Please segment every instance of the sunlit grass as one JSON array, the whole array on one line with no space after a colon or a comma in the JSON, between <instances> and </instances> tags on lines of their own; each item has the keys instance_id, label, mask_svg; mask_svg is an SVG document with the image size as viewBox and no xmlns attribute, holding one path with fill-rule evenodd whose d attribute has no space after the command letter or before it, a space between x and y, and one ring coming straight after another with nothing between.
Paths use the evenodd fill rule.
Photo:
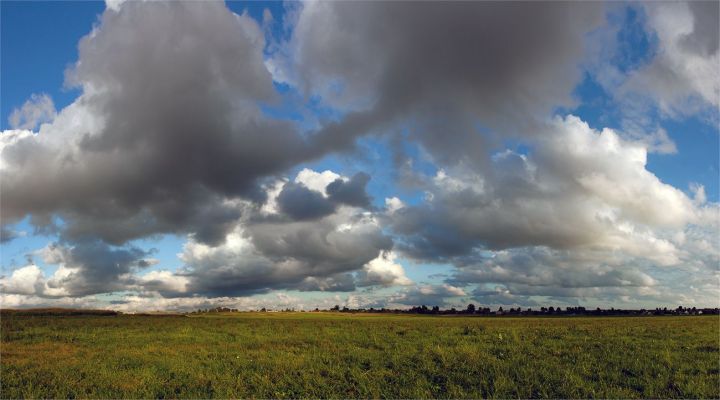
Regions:
<instances>
[{"instance_id":1,"label":"sunlit grass","mask_svg":"<svg viewBox=\"0 0 720 400\"><path fill-rule=\"evenodd\" d=\"M0 379L2 398L178 398L240 397L275 398L438 398L496 397L501 398L609 398L720 398L719 345L720 320L716 317L520 318L434 317L399 315L352 315L329 313L235 313L164 317L138 316L35 317L3 316Z\"/></svg>"}]
</instances>

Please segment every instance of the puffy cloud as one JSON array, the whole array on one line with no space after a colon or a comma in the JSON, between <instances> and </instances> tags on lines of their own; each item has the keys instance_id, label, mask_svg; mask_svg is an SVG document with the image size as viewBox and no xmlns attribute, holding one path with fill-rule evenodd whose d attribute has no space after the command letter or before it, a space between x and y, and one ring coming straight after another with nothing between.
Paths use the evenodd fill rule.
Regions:
<instances>
[{"instance_id":1,"label":"puffy cloud","mask_svg":"<svg viewBox=\"0 0 720 400\"><path fill-rule=\"evenodd\" d=\"M335 211L335 204L329 200L320 192L308 188L301 184L287 183L279 194L277 200L281 210L295 220L309 220L327 216Z\"/></svg>"},{"instance_id":2,"label":"puffy cloud","mask_svg":"<svg viewBox=\"0 0 720 400\"><path fill-rule=\"evenodd\" d=\"M77 297L124 290L134 283L134 273L155 263L153 259L145 258L150 254L136 247L114 248L102 242L95 241L77 243L70 246L54 243L43 248L39 253L45 263L58 265L57 271L46 281L46 288L41 292L35 293L40 296L53 297L70 296Z\"/></svg>"},{"instance_id":3,"label":"puffy cloud","mask_svg":"<svg viewBox=\"0 0 720 400\"><path fill-rule=\"evenodd\" d=\"M401 246L406 253L422 259L443 259L468 254L476 248L498 249L538 245L561 249L588 247L625 251L633 255L644 256L663 264L671 264L677 261L673 244L655 234L655 229L682 229L687 223L701 223L701 212L684 193L662 182L646 168L646 149L640 144L623 140L612 130L594 131L578 118L570 116L564 119L557 119L534 141L531 153L527 155L507 151L496 154L492 159L491 169L482 172L461 166L449 172L440 170L433 180L425 203L397 210L391 216L393 230L406 238Z\"/></svg>"},{"instance_id":4,"label":"puffy cloud","mask_svg":"<svg viewBox=\"0 0 720 400\"><path fill-rule=\"evenodd\" d=\"M179 259L185 266L177 271L158 270L139 275L140 270L157 262L146 257L150 254L132 246L115 247L98 240L48 245L38 253L45 263L58 266L54 275L47 279L38 274L39 287L31 289L18 283L21 278L26 280L27 276L17 272L3 284L6 292L47 297L86 296L101 293L129 290L145 295L158 295L169 298L196 295L213 297L254 295L276 289L294 289L304 291L350 291L355 289L356 281L363 286L402 284L408 283L401 266L394 263L394 254L388 253L394 242L385 235L373 212L344 204L351 196L338 199L310 189L301 184L280 180L284 186L279 193L273 186L265 189L275 196L279 209L273 212L247 201L237 201L232 204L244 216L233 223L232 230L217 243L209 243L199 238L197 233L189 235ZM288 188L314 194L314 200L326 202L332 206L327 214L308 220L289 212L287 208L302 205L301 198L285 198ZM327 182L346 182L352 195L357 195L358 178L347 178L331 173ZM355 175L359 177L364 190L365 175ZM315 173L306 169L301 178Z\"/></svg>"},{"instance_id":5,"label":"puffy cloud","mask_svg":"<svg viewBox=\"0 0 720 400\"><path fill-rule=\"evenodd\" d=\"M185 276L180 275L168 270L157 270L155 271L151 271L137 278L137 284L142 290L163 293L182 293L187 291L187 286L190 280Z\"/></svg>"},{"instance_id":6,"label":"puffy cloud","mask_svg":"<svg viewBox=\"0 0 720 400\"><path fill-rule=\"evenodd\" d=\"M46 94L34 94L25 102L21 108L17 108L12 111L9 117L9 122L12 129L34 129L41 123L51 122L55 117L57 113L52 99Z\"/></svg>"},{"instance_id":7,"label":"puffy cloud","mask_svg":"<svg viewBox=\"0 0 720 400\"><path fill-rule=\"evenodd\" d=\"M308 182L306 183L286 183L274 200L283 212L295 220L308 220L315 219L332 214L338 205L369 208L371 200L365 189L371 176L361 172L356 174L351 178L342 177L329 171L324 172L320 174L304 168L296 178L296 182ZM338 176L332 181L325 184L332 176Z\"/></svg>"},{"instance_id":8,"label":"puffy cloud","mask_svg":"<svg viewBox=\"0 0 720 400\"><path fill-rule=\"evenodd\" d=\"M637 91L651 96L665 112L685 114L692 110L698 110L697 101L704 102L716 110L720 103L720 53L718 49L718 40L720 36L718 15L720 12L717 1L698 1L696 2L671 2L645 3L644 8L647 14L647 29L657 37L657 48L655 56L649 64L633 72L624 86L625 91Z\"/></svg>"},{"instance_id":9,"label":"puffy cloud","mask_svg":"<svg viewBox=\"0 0 720 400\"><path fill-rule=\"evenodd\" d=\"M395 262L397 255L391 252L383 252L376 258L367 263L358 274L358 286L367 286L380 285L384 286L403 285L409 285L413 282L406 277L403 267Z\"/></svg>"},{"instance_id":10,"label":"puffy cloud","mask_svg":"<svg viewBox=\"0 0 720 400\"><path fill-rule=\"evenodd\" d=\"M691 187L692 198L662 181L646 168L648 152L674 153L677 149L667 133L648 118L644 98L628 111L639 115L622 122L623 132L594 130L574 116L546 121L560 107L574 105L571 93L580 76L586 34L602 23L604 6L596 3L496 3L308 2L297 11L288 43L267 45L269 14L261 26L247 15L232 14L222 2L130 2L112 0L91 33L80 42L78 62L69 70L67 82L83 89L80 98L57 114L48 96L36 95L11 115L13 129L0 134L0 170L3 224L16 222L29 215L35 227L61 236L39 254L58 269L48 278L33 264L0 278L3 304L45 304L51 297L58 304L98 304L94 294L132 290L114 306L124 309L165 308L182 310L220 305L260 308L271 290L347 292L363 287L363 294L350 296L344 304L377 305L454 305L470 296L486 304L533 306L538 296L568 302L584 299L662 299L706 301L718 292L705 278L717 275L719 213L699 185ZM658 51L652 61L608 85L629 105L648 93L666 112L694 112L697 102L718 106L717 3L649 3L647 27L658 35ZM330 171L301 170L293 180L280 177L286 171L334 151L350 149L361 134L394 133L389 142L402 183L425 192L425 199L401 199L389 190L383 211L374 208L366 189L371 176L362 172L349 177ZM312 132L302 132L291 122L270 118L263 107L278 100L273 78L317 96L321 108L329 107L334 119ZM153 260L127 241L162 233L187 234L180 270L143 271ZM456 268L442 285L412 286L396 256L449 263ZM507 139L520 139L528 150L503 150ZM294 306L302 300L281 295L272 303ZM410 147L429 165L416 168ZM10 239L11 227L2 226L0 240ZM393 285L407 286L387 296Z\"/></svg>"},{"instance_id":11,"label":"puffy cloud","mask_svg":"<svg viewBox=\"0 0 720 400\"><path fill-rule=\"evenodd\" d=\"M391 214L405 206L405 205L403 201L396 197L392 197L390 198L386 198L385 201L385 205L387 212Z\"/></svg>"},{"instance_id":12,"label":"puffy cloud","mask_svg":"<svg viewBox=\"0 0 720 400\"><path fill-rule=\"evenodd\" d=\"M345 182L352 187L355 181L327 171L321 175L310 170L302 170L293 182L285 182L282 190L267 189L276 193L277 213L263 208L260 213L250 202L241 207L243 216L219 245L209 244L192 238L185 244L181 259L186 266L175 275L185 278L185 290L173 290L159 280L156 291L166 296L178 296L192 294L212 296L233 296L263 293L273 289L293 289L305 291L347 291L355 289L356 281L355 273L392 248L392 239L384 234L378 220L372 212L344 204L325 193L325 187L309 183L313 187L322 188L322 192L306 187L304 182L312 182L312 178L326 176L323 184L330 185L334 182ZM387 266L376 262L371 281L363 274L362 285L405 283L402 268L385 259ZM312 213L317 204L330 206L321 213Z\"/></svg>"},{"instance_id":13,"label":"puffy cloud","mask_svg":"<svg viewBox=\"0 0 720 400\"><path fill-rule=\"evenodd\" d=\"M370 208L371 197L366 193L365 188L370 178L367 174L360 172L349 178L327 171L319 173L308 169L304 169L298 173L294 183L288 182L283 184L280 190L274 189L276 193L269 194L268 203L278 207L280 211L295 220L308 220L320 218L333 213L338 206L344 206ZM268 207L267 211L272 211Z\"/></svg>"},{"instance_id":14,"label":"puffy cloud","mask_svg":"<svg viewBox=\"0 0 720 400\"><path fill-rule=\"evenodd\" d=\"M0 289L5 294L30 295L41 298L79 297L124 290L132 288L136 281L134 274L140 270L156 263L158 261L146 257L149 253L134 247L114 248L98 241L76 243L72 245L53 243L33 253L41 258L47 264L57 266L55 272L48 278L34 263L17 269L8 277L0 278Z\"/></svg>"},{"instance_id":15,"label":"puffy cloud","mask_svg":"<svg viewBox=\"0 0 720 400\"><path fill-rule=\"evenodd\" d=\"M35 265L28 265L21 268L14 270L10 276L0 278L0 291L5 294L13 294L30 295L43 292L45 283L43 272Z\"/></svg>"},{"instance_id":16,"label":"puffy cloud","mask_svg":"<svg viewBox=\"0 0 720 400\"><path fill-rule=\"evenodd\" d=\"M337 179L328 185L325 190L331 200L338 203L356 207L361 207L366 208L370 207L371 198L366 192L366 185L370 180L370 176L360 171L348 180Z\"/></svg>"},{"instance_id":17,"label":"puffy cloud","mask_svg":"<svg viewBox=\"0 0 720 400\"><path fill-rule=\"evenodd\" d=\"M344 178L332 171L328 170L322 172L318 172L304 167L296 176L294 181L305 186L310 189L321 193L327 197L325 190L328 185L339 179L343 180Z\"/></svg>"},{"instance_id":18,"label":"puffy cloud","mask_svg":"<svg viewBox=\"0 0 720 400\"><path fill-rule=\"evenodd\" d=\"M31 213L37 222L57 215L64 221L63 234L66 239L100 238L114 244L156 233L197 233L196 239L214 243L223 238L240 214L231 200L240 197L264 201L258 180L282 171L308 156L309 146L290 123L264 118L258 103L275 101L277 95L263 60L264 37L257 23L250 16L232 14L222 2L127 2L103 13L97 26L79 43L79 59L68 75L68 82L82 88L82 96L60 112L52 123L42 125L36 135L13 131L2 134L3 223L12 223ZM33 107L46 103L39 96Z\"/></svg>"},{"instance_id":19,"label":"puffy cloud","mask_svg":"<svg viewBox=\"0 0 720 400\"><path fill-rule=\"evenodd\" d=\"M356 136L382 129L402 118L404 123L413 125L413 133L438 160L452 162L462 159L476 159L486 140L478 133L477 125L508 131L533 125L538 117L543 118L557 106L571 104L570 92L580 75L578 64L583 52L583 34L599 24L603 17L603 6L596 3L510 4L482 2L435 3L411 4L399 2L317 2L305 3L294 24L292 38L272 62L290 82L322 97L331 105L350 111L341 121L326 125L314 137L316 145L322 148L341 149L352 145Z\"/></svg>"}]
</instances>

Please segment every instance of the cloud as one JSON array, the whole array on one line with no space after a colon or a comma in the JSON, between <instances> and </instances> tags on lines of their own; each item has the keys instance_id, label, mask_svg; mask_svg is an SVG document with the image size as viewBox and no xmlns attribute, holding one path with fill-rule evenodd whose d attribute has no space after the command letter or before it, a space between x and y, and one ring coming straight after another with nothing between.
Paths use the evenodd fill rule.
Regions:
<instances>
[{"instance_id":1,"label":"cloud","mask_svg":"<svg viewBox=\"0 0 720 400\"><path fill-rule=\"evenodd\" d=\"M491 169L481 172L466 166L459 166L449 172L440 170L433 179L426 201L419 205L396 210L390 217L393 230L402 237L400 248L407 254L424 260L442 260L467 254L478 248L499 249L528 246L546 246L559 249L598 247L611 251L618 250L652 259L662 264L674 264L677 260L674 246L654 233L656 229L682 229L687 223L700 223L702 213L684 193L662 182L646 168L646 149L640 144L623 140L612 130L595 131L576 117L570 116L564 119L557 118L533 143L533 151L526 155L505 150L492 156Z\"/></svg>"},{"instance_id":2,"label":"cloud","mask_svg":"<svg viewBox=\"0 0 720 400\"><path fill-rule=\"evenodd\" d=\"M184 278L185 290L173 290L161 281L156 283L158 293L168 297L189 295L220 296L252 295L276 289L292 289L304 291L354 291L358 279L362 285L388 284L392 282L405 283L404 273L389 260L372 263L392 248L392 239L383 233L380 223L372 212L332 201L332 197L307 187L302 183L286 182L275 200L279 206L276 214L266 209L259 210L249 202L242 206L242 216L220 244L210 244L191 238L185 245L180 257L185 267L175 274ZM344 181L342 177L330 172L320 174L304 169L295 180L326 175L326 182ZM332 206L316 214L317 204ZM355 278L354 274L365 267L363 278ZM370 268L372 278L368 280L366 268ZM350 185L354 180L345 178Z\"/></svg>"},{"instance_id":3,"label":"cloud","mask_svg":"<svg viewBox=\"0 0 720 400\"><path fill-rule=\"evenodd\" d=\"M0 227L0 243L6 243L11 241L19 237L24 236L25 232L19 232L11 229L5 226L1 226L3 227Z\"/></svg>"},{"instance_id":4,"label":"cloud","mask_svg":"<svg viewBox=\"0 0 720 400\"><path fill-rule=\"evenodd\" d=\"M645 27L658 39L655 56L624 71L613 67L595 76L623 109L619 129L595 130L574 115L552 118L553 113L576 105L573 92L587 65L587 36L603 23L606 7L600 3L368 2L308 2L289 11L288 41L275 43L267 12L261 25L246 14L234 14L221 2L130 2L112 0L94 28L79 44L79 60L67 71L67 84L82 89L77 100L57 113L49 95L34 95L10 116L12 129L0 134L1 241L14 237L13 225L27 217L37 231L54 234L57 241L35 254L57 269L51 274L30 263L0 278L3 304L101 304L95 294L128 292L115 306L128 310L163 307L183 310L218 305L258 306L276 290L354 293L345 300L327 297L312 301L382 306L449 305L472 298L486 304L531 306L542 298L552 301L662 299L706 301L718 293L706 277L717 277L719 206L708 202L703 186L690 186L692 197L665 183L648 168L648 152L675 153L678 149L651 111L655 102L668 115L687 115L719 104L717 3L665 3L641 5L648 12ZM307 163L355 146L360 136L387 134L377 145L386 146L397 170L379 176L397 176L399 182L377 182L386 204L376 208L367 190L372 175L361 171L352 176L306 168ZM145 271L157 261L132 241L168 232L188 237L179 257L183 267ZM453 265L443 285L413 284L401 266L405 258ZM273 118L269 108L285 103L313 122ZM353 155L340 161L344 171L369 170ZM282 294L272 304L295 306L302 300ZM282 175L300 169L293 180Z\"/></svg>"},{"instance_id":5,"label":"cloud","mask_svg":"<svg viewBox=\"0 0 720 400\"><path fill-rule=\"evenodd\" d=\"M478 133L478 125L503 131L504 136L533 125L538 118L544 119L556 106L572 104L570 93L580 75L578 65L583 53L583 34L598 26L603 18L603 6L589 3L513 4L474 2L409 4L400 2L317 2L305 3L295 22L291 39L273 60L273 64L284 70L280 74L293 84L323 98L329 105L348 112L339 122L325 125L313 136L315 146L325 149L343 149L353 145L355 137L387 128L391 124L401 123L412 126L412 137L421 141L439 162L452 163L458 160L478 158L478 149L486 146L486 139Z\"/></svg>"},{"instance_id":6,"label":"cloud","mask_svg":"<svg viewBox=\"0 0 720 400\"><path fill-rule=\"evenodd\" d=\"M413 282L406 276L403 267L394 261L397 257L396 253L384 251L376 258L367 263L358 274L358 286L371 286L380 285L384 286L405 285L409 285Z\"/></svg>"},{"instance_id":7,"label":"cloud","mask_svg":"<svg viewBox=\"0 0 720 400\"><path fill-rule=\"evenodd\" d=\"M37 222L58 215L64 222L61 232L66 240L97 238L115 244L157 233L196 233L196 239L214 243L223 238L239 215L232 201L241 198L264 202L261 179L281 172L309 156L308 145L291 123L265 118L259 106L272 102L278 98L263 59L264 37L257 23L250 16L232 14L222 2L127 2L116 8L104 11L96 28L79 43L79 58L68 74L68 83L82 88L82 95L35 134L2 133L3 223L12 223L31 213ZM37 97L32 104L45 104L46 97Z\"/></svg>"},{"instance_id":8,"label":"cloud","mask_svg":"<svg viewBox=\"0 0 720 400\"><path fill-rule=\"evenodd\" d=\"M31 264L15 270L10 276L0 279L0 289L5 294L30 295L46 298L80 297L129 289L135 282L135 273L154 264L155 260L147 257L150 253L134 247L114 248L98 241L76 243L72 245L52 243L30 255L40 256L45 264L57 266L54 274L48 277L36 265Z\"/></svg>"},{"instance_id":9,"label":"cloud","mask_svg":"<svg viewBox=\"0 0 720 400\"><path fill-rule=\"evenodd\" d=\"M6 293L51 297L80 296L131 290L143 295L157 295L170 298L196 295L213 297L254 295L278 289L293 289L303 291L353 291L358 283L362 286L408 284L401 266L394 263L394 255L390 251L394 243L385 234L372 212L333 201L331 197L307 188L303 184L286 182L283 191L277 192L272 186L266 190L274 193L279 209L273 214L249 201L234 202L242 217L235 221L230 231L217 243L209 243L199 238L197 233L189 235L179 259L185 265L177 271L159 270L139 275L141 270L155 263L149 253L132 246L115 247L99 240L53 243L37 252L46 264L58 266L55 272L49 279L37 274L38 287L27 283L30 270L18 270L9 278L4 278L3 287ZM333 205L328 213L309 220L291 213L293 218L286 218L288 203L293 207L303 206L302 197L286 198L288 188L314 194L313 199ZM332 173L333 182L342 181L353 187L357 179L348 179ZM313 174L308 169L303 175Z\"/></svg>"},{"instance_id":10,"label":"cloud","mask_svg":"<svg viewBox=\"0 0 720 400\"><path fill-rule=\"evenodd\" d=\"M338 179L345 179L333 171L327 170L321 172L317 172L308 168L304 168L298 172L294 181L305 186L310 189L318 192L326 196L327 196L325 189L330 184Z\"/></svg>"},{"instance_id":11,"label":"cloud","mask_svg":"<svg viewBox=\"0 0 720 400\"><path fill-rule=\"evenodd\" d=\"M50 122L54 119L57 113L52 99L46 94L34 94L25 102L21 108L17 108L12 111L9 117L9 122L12 129L34 129L40 124Z\"/></svg>"},{"instance_id":12,"label":"cloud","mask_svg":"<svg viewBox=\"0 0 720 400\"><path fill-rule=\"evenodd\" d=\"M344 205L354 207L370 208L371 199L365 189L371 177L365 173L360 172L349 178L327 171L321 174L305 169L297 175L295 182L307 181L311 188L304 183L285 183L276 198L272 199L286 215L296 220L310 220L320 218L333 213L337 207ZM337 177L332 181L325 184L331 177Z\"/></svg>"},{"instance_id":13,"label":"cloud","mask_svg":"<svg viewBox=\"0 0 720 400\"><path fill-rule=\"evenodd\" d=\"M370 207L371 199L366 192L366 185L371 179L369 175L360 171L348 180L337 179L328 185L325 189L330 200L338 203L356 207L361 207L366 208Z\"/></svg>"},{"instance_id":14,"label":"cloud","mask_svg":"<svg viewBox=\"0 0 720 400\"><path fill-rule=\"evenodd\" d=\"M13 271L9 277L4 277L0 278L0 291L5 294L11 294L30 295L43 292L45 283L43 274L39 267L35 265L27 265Z\"/></svg>"},{"instance_id":15,"label":"cloud","mask_svg":"<svg viewBox=\"0 0 720 400\"><path fill-rule=\"evenodd\" d=\"M618 252L583 250L555 250L544 247L530 247L491 252L486 252L463 258L456 262L457 269L447 281L451 284L460 286L477 285L472 295L484 304L491 304L531 306L548 302L547 298L554 299L559 303L570 304L595 301L599 298L612 298L618 295L629 296L647 295L649 293L659 293L661 283L644 271L653 271L653 263L641 258L630 257ZM532 296L543 296L545 300L539 301Z\"/></svg>"},{"instance_id":16,"label":"cloud","mask_svg":"<svg viewBox=\"0 0 720 400\"><path fill-rule=\"evenodd\" d=\"M281 210L295 220L306 220L319 218L329 215L335 211L335 204L329 200L319 192L309 189L303 185L292 183L286 183L279 194L277 200Z\"/></svg>"},{"instance_id":17,"label":"cloud","mask_svg":"<svg viewBox=\"0 0 720 400\"><path fill-rule=\"evenodd\" d=\"M137 283L141 290L146 291L160 293L182 293L186 292L189 281L188 277L180 275L168 270L157 270L155 271L151 271L137 278Z\"/></svg>"},{"instance_id":18,"label":"cloud","mask_svg":"<svg viewBox=\"0 0 720 400\"><path fill-rule=\"evenodd\" d=\"M51 297L72 296L77 297L126 290L134 281L133 273L154 264L153 260L146 258L150 253L135 247L119 248L114 248L98 241L76 243L71 246L54 243L47 246L40 251L40 255L45 263L59 265L54 275L47 279L44 291L35 294L41 296Z\"/></svg>"},{"instance_id":19,"label":"cloud","mask_svg":"<svg viewBox=\"0 0 720 400\"><path fill-rule=\"evenodd\" d=\"M720 103L720 55L718 51L719 25L718 15L720 11L716 1L699 2L647 3L643 7L647 14L646 29L657 37L657 49L654 57L650 63L632 72L622 88L625 93L634 91L650 96L666 113L685 115L709 107L716 111Z\"/></svg>"},{"instance_id":20,"label":"cloud","mask_svg":"<svg viewBox=\"0 0 720 400\"><path fill-rule=\"evenodd\" d=\"M461 288L446 284L441 285L425 285L412 287L401 293L390 297L387 300L388 304L397 304L411 306L425 305L430 306L445 306L451 302L453 298L464 297L468 294Z\"/></svg>"},{"instance_id":21,"label":"cloud","mask_svg":"<svg viewBox=\"0 0 720 400\"><path fill-rule=\"evenodd\" d=\"M479 307L494 306L511 306L534 307L539 306L540 304L528 296L515 295L506 288L502 286L496 286L490 289L479 287L472 291L473 299L480 303ZM543 303L543 305L547 305L547 303Z\"/></svg>"},{"instance_id":22,"label":"cloud","mask_svg":"<svg viewBox=\"0 0 720 400\"><path fill-rule=\"evenodd\" d=\"M629 266L624 265L626 259L604 253L559 251L541 247L495 252L489 257L479 262L463 265L450 280L459 283L492 283L521 284L531 286L575 288L583 287L642 286L653 286L658 283L650 276Z\"/></svg>"}]
</instances>

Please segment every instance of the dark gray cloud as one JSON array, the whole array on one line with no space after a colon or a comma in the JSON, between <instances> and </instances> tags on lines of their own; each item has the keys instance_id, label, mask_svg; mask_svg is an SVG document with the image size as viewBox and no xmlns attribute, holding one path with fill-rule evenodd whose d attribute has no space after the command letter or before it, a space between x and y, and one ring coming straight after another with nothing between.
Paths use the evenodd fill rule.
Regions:
<instances>
[{"instance_id":1,"label":"dark gray cloud","mask_svg":"<svg viewBox=\"0 0 720 400\"><path fill-rule=\"evenodd\" d=\"M5 226L1 226L3 227L0 227L0 243L5 243L11 241L19 236L17 232Z\"/></svg>"},{"instance_id":2,"label":"dark gray cloud","mask_svg":"<svg viewBox=\"0 0 720 400\"><path fill-rule=\"evenodd\" d=\"M53 276L45 277L42 272L32 264L22 268L26 272L14 279L6 280L3 285L3 292L12 294L18 291L12 287L27 287L30 281L34 289L30 292L26 288L23 294L30 294L45 297L78 297L124 290L134 283L135 279L134 274L153 264L154 260L148 257L152 253L132 246L116 248L97 240L77 242L71 245L63 243L51 243L37 253L46 264L53 264L59 267Z\"/></svg>"},{"instance_id":3,"label":"dark gray cloud","mask_svg":"<svg viewBox=\"0 0 720 400\"><path fill-rule=\"evenodd\" d=\"M603 6L598 3L568 3L426 2L418 4L399 2L315 2L304 5L284 54L292 58L288 60L277 57L276 64L287 67L288 79L322 96L331 104L352 111L339 122L325 126L314 138L321 148L344 148L353 144L355 137L385 128L401 119L412 126L411 131L440 162L452 163L464 159L481 159L486 140L479 132L478 126L503 130L503 134L517 134L535 123L536 118L544 119L556 106L571 104L570 93L580 75L577 65L583 53L583 34L599 25L603 17Z\"/></svg>"},{"instance_id":4,"label":"dark gray cloud","mask_svg":"<svg viewBox=\"0 0 720 400\"><path fill-rule=\"evenodd\" d=\"M335 211L335 204L325 197L322 193L309 189L305 185L290 182L285 184L277 199L278 205L283 212L295 220L302 220L315 219L329 215Z\"/></svg>"},{"instance_id":5,"label":"dark gray cloud","mask_svg":"<svg viewBox=\"0 0 720 400\"><path fill-rule=\"evenodd\" d=\"M265 193L258 188L258 180L308 159L352 144L356 135L407 115L422 120L417 131L431 151L449 159L476 149L483 142L472 128L478 119L489 125L517 114L535 115L567 101L575 70L572 60L582 52L581 33L598 21L599 6L525 4L521 7L483 3L420 4L413 6L401 3L310 3L301 13L292 42L298 75L309 85L319 76L336 76L345 82L350 96L362 95L361 87L369 87L374 106L366 112L351 113L339 123L328 125L306 142L290 123L264 118L258 104L278 99L263 59L264 35L257 23L247 16L233 15L222 2L127 2L103 13L96 28L79 43L79 60L68 74L68 82L83 89L81 97L36 134L9 140L2 149L3 222L13 222L32 214L33 220L49 222L55 214L65 222L61 230L64 241L100 239L115 244L157 233L194 233L197 240L218 244L240 215L230 199L241 197L261 202ZM362 189L368 176L358 175L349 181L330 185L330 198L341 204L368 206L369 199ZM327 21L326 28L337 33L317 32L317 18ZM299 217L313 207L291 211Z\"/></svg>"},{"instance_id":6,"label":"dark gray cloud","mask_svg":"<svg viewBox=\"0 0 720 400\"><path fill-rule=\"evenodd\" d=\"M370 207L371 199L366 192L366 185L371 179L369 175L360 171L347 181L340 179L335 180L326 187L326 192L330 200L338 203L345 204L350 206L367 208Z\"/></svg>"},{"instance_id":7,"label":"dark gray cloud","mask_svg":"<svg viewBox=\"0 0 720 400\"><path fill-rule=\"evenodd\" d=\"M190 294L210 296L232 296L256 294L276 289L291 289L309 291L349 291L355 288L355 273L393 246L393 240L385 234L373 215L367 215L360 209L343 206L337 208L330 214L312 219L288 219L279 214L263 217L250 217L252 211L246 210L245 215L228 235L223 244L214 246L192 240L185 245L181 258L186 266L172 278L164 277L170 280L181 277L187 281L182 285L173 285L170 291L165 284L161 293L167 296L184 296ZM295 190L299 186L305 191L312 191L299 184L287 184ZM403 275L401 267L399 272L394 270L394 276Z\"/></svg>"},{"instance_id":8,"label":"dark gray cloud","mask_svg":"<svg viewBox=\"0 0 720 400\"><path fill-rule=\"evenodd\" d=\"M680 41L680 45L693 52L707 56L711 56L717 53L720 41L720 4L716 1L693 1L687 3L693 18L693 28L691 33L683 35Z\"/></svg>"},{"instance_id":9,"label":"dark gray cloud","mask_svg":"<svg viewBox=\"0 0 720 400\"><path fill-rule=\"evenodd\" d=\"M68 275L57 277L48 281L48 288L61 288L72 296L81 296L85 295L110 292L124 289L123 280L132 278L124 276L150 265L145 259L150 253L135 247L114 249L101 242L96 241L92 242L81 242L68 249L52 246L49 251L55 253L61 258L60 262L71 271Z\"/></svg>"},{"instance_id":10,"label":"dark gray cloud","mask_svg":"<svg viewBox=\"0 0 720 400\"><path fill-rule=\"evenodd\" d=\"M309 220L321 218L331 214L340 206L370 208L371 199L365 190L370 178L368 174L360 172L349 179L338 178L326 186L323 193L317 190L308 188L304 183L295 183L291 182L285 183L276 200L278 206L283 213L295 220Z\"/></svg>"},{"instance_id":11,"label":"dark gray cloud","mask_svg":"<svg viewBox=\"0 0 720 400\"><path fill-rule=\"evenodd\" d=\"M456 268L444 285L415 286L383 299L382 304L450 305L477 284L473 299L486 303L530 305L535 295L556 298L654 296L660 289L645 266L679 266L714 273L717 265L716 226L687 230L686 225L718 219L698 189L694 199L661 181L647 169L646 146L609 131L594 131L576 117L547 121L556 108L573 104L571 93L581 74L585 35L603 21L604 6L598 3L476 2L311 2L299 9L290 40L266 61L264 29L246 15L233 15L222 2L127 2L102 14L94 31L80 42L78 62L68 71L68 83L82 88L82 96L58 114L49 97L35 96L14 115L13 129L0 137L3 224L29 217L36 230L59 235L60 244L45 248L46 262L60 267L48 278L32 263L0 278L3 293L59 298L126 290L137 291L144 300L158 294L181 304L208 304L218 296L247 296L280 289L344 292L358 288L412 284L394 258L398 254L423 261L451 262ZM717 48L717 2L648 4L648 28L658 35L659 50L653 62L631 73L626 89L655 95L671 109L689 95L717 105ZM383 215L373 207L366 189L370 176L361 172L349 179L330 172L301 171L294 183L274 179L306 161L353 147L360 134L388 134L399 175L408 186L425 192L425 199L406 205L393 197ZM320 108L329 107L336 120L302 134L295 124L264 115L263 106L279 100L269 71L310 95L320 95ZM165 233L188 234L179 271L142 271L153 262L148 253L125 244L130 240ZM504 139L521 137L529 151L496 151ZM404 150L439 168L434 176L421 174ZM666 132L658 130L653 140L666 151L673 151ZM699 299L717 288L693 280ZM9 239L10 228L3 227L0 240ZM27 130L45 122L36 134Z\"/></svg>"},{"instance_id":12,"label":"dark gray cloud","mask_svg":"<svg viewBox=\"0 0 720 400\"><path fill-rule=\"evenodd\" d=\"M3 222L13 222L29 214L36 216L60 215L67 224L63 237L72 240L98 237L114 244L155 233L196 233L197 239L216 243L239 216L228 198L241 197L261 202L265 193L258 188L258 179L280 172L307 157L310 149L292 124L263 117L259 104L275 101L277 97L263 59L264 40L262 31L252 17L233 15L222 2L130 2L123 3L119 11L105 10L96 28L79 43L79 59L68 75L69 82L82 88L83 93L74 104L61 111L52 124L43 125L38 135L14 140L2 149L2 206Z\"/></svg>"}]
</instances>

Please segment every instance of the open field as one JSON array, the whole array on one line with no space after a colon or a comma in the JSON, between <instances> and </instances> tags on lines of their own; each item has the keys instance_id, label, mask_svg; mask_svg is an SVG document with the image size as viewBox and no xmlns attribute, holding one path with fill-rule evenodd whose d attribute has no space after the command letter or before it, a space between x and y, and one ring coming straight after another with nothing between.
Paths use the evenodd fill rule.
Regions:
<instances>
[{"instance_id":1,"label":"open field","mask_svg":"<svg viewBox=\"0 0 720 400\"><path fill-rule=\"evenodd\" d=\"M2 315L0 379L2 398L41 397L64 398L163 398L176 397L343 398L466 398L470 397L523 398L619 398L720 398L719 343L720 321L717 316L694 317L530 318L436 317L409 315L353 315L330 313L234 313L185 316L77 316L67 317Z\"/></svg>"}]
</instances>

